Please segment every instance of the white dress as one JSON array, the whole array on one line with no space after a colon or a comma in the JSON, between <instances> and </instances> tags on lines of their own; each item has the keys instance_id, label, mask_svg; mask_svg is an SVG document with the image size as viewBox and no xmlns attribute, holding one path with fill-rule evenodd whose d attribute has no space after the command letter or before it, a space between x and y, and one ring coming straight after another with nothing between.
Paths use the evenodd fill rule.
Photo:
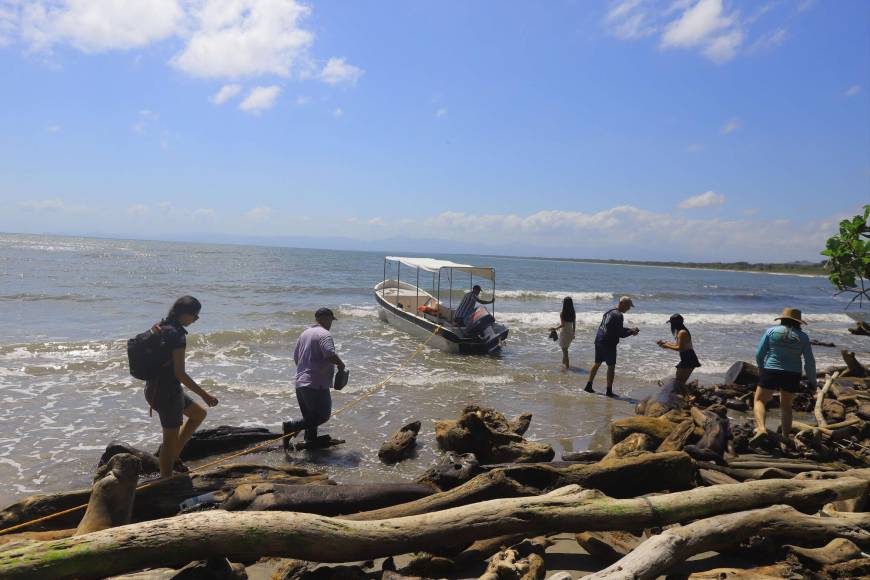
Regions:
<instances>
[{"instance_id":1,"label":"white dress","mask_svg":"<svg viewBox=\"0 0 870 580\"><path fill-rule=\"evenodd\" d=\"M560 348L567 349L575 337L575 323L571 322L565 321L562 326L558 341Z\"/></svg>"}]
</instances>

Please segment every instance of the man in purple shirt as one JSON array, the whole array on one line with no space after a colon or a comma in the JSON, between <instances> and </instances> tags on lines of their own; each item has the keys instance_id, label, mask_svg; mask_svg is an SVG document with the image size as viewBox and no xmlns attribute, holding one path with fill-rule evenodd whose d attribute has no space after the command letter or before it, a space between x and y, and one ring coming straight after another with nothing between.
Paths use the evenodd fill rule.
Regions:
<instances>
[{"instance_id":1,"label":"man in purple shirt","mask_svg":"<svg viewBox=\"0 0 870 580\"><path fill-rule=\"evenodd\" d=\"M296 374L296 395L303 418L282 423L284 434L305 430L305 443L313 443L318 439L317 433L318 426L326 422L331 416L332 404L330 390L333 384L334 366L343 372L345 365L336 352L333 340L329 331L333 321L337 319L329 308L319 308L315 314L316 324L303 332L297 341L294 351L294 361L297 365ZM285 437L284 442L285 449L289 447L290 437Z\"/></svg>"}]
</instances>

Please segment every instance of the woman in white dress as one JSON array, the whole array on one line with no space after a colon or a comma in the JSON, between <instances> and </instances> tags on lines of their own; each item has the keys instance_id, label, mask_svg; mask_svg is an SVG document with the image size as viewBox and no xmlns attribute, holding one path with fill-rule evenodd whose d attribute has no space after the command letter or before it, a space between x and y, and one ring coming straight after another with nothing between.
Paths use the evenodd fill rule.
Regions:
<instances>
[{"instance_id":1,"label":"woman in white dress","mask_svg":"<svg viewBox=\"0 0 870 580\"><path fill-rule=\"evenodd\" d=\"M562 309L560 315L560 325L550 331L561 330L557 341L563 353L562 362L565 369L570 369L569 360L568 349L575 336L575 330L576 316L572 298L566 297L563 301Z\"/></svg>"}]
</instances>

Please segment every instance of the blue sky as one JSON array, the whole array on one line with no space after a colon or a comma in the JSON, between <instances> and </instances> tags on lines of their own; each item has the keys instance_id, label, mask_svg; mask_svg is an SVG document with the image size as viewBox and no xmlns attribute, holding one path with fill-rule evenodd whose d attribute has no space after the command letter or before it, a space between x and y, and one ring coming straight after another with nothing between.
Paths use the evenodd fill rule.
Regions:
<instances>
[{"instance_id":1,"label":"blue sky","mask_svg":"<svg viewBox=\"0 0 870 580\"><path fill-rule=\"evenodd\" d=\"M345 238L343 243L439 249L437 239L456 250L574 257L721 260L811 260L839 220L870 200L870 4L864 0L810 1L645 0L522 2L301 2L294 0L0 0L0 204L0 231L214 239Z\"/></svg>"}]
</instances>

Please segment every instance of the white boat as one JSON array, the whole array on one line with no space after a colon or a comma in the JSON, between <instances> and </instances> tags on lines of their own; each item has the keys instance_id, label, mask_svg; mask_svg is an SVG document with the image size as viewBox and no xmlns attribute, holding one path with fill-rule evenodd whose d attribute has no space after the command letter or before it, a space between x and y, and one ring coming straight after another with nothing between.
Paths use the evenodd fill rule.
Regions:
<instances>
[{"instance_id":1,"label":"white boat","mask_svg":"<svg viewBox=\"0 0 870 580\"><path fill-rule=\"evenodd\" d=\"M495 268L475 266L430 258L399 257L389 256L385 258L383 281L374 287L374 294L379 307L379 317L392 326L422 339L429 339L439 325L443 328L428 343L447 352L469 354L480 354L496 351L507 337L508 329L494 320L495 308L490 312L478 303L466 327L454 320L455 307L459 305L459 300L454 301L453 286L468 283L468 292L473 287L475 278L487 280L492 283L492 297L495 297ZM414 284L400 280L403 265L407 267ZM431 274L431 292L421 288L421 282L428 282Z\"/></svg>"}]
</instances>

